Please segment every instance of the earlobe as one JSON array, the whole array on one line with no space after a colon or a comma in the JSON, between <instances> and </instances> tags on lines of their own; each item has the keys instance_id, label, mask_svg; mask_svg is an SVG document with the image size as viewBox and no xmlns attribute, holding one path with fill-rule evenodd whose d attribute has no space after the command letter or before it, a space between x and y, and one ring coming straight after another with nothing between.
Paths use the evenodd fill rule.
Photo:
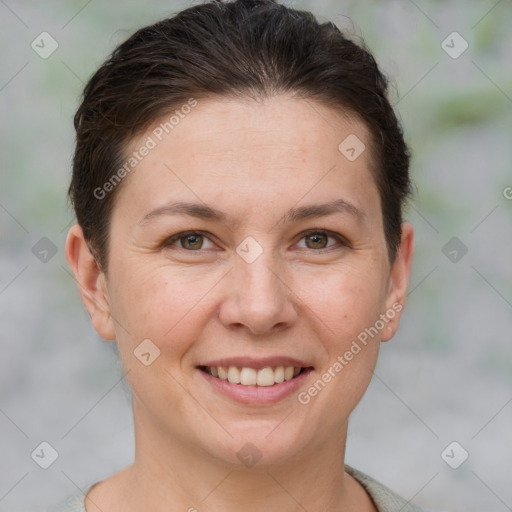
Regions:
<instances>
[{"instance_id":1,"label":"earlobe","mask_svg":"<svg viewBox=\"0 0 512 512\"><path fill-rule=\"evenodd\" d=\"M386 312L383 313L389 318L389 322L381 334L381 341L388 341L393 337L398 328L407 293L407 289L410 273L414 248L414 231L412 225L405 221L402 225L401 243L391 269L390 280L390 284L386 300Z\"/></svg>"},{"instance_id":2,"label":"earlobe","mask_svg":"<svg viewBox=\"0 0 512 512\"><path fill-rule=\"evenodd\" d=\"M67 236L65 250L66 258L78 284L79 289L84 305L90 316L95 329L101 337L107 340L115 340L116 336L112 319L106 284L105 274L101 270L98 264L90 250L84 237L82 228L78 224L74 224L70 229Z\"/></svg>"}]
</instances>

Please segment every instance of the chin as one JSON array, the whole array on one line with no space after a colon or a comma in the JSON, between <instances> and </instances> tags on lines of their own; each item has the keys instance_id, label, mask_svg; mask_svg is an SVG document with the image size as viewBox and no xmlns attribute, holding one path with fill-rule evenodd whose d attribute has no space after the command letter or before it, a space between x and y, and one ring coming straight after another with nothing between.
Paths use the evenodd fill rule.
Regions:
<instances>
[{"instance_id":1,"label":"chin","mask_svg":"<svg viewBox=\"0 0 512 512\"><path fill-rule=\"evenodd\" d=\"M291 461L308 443L308 439L299 425L294 425L284 416L271 420L261 420L253 419L229 424L225 424L231 436L223 432L219 438L201 441L204 447L213 457L230 465L244 466L250 468L256 466L260 468L269 465L285 464Z\"/></svg>"}]
</instances>

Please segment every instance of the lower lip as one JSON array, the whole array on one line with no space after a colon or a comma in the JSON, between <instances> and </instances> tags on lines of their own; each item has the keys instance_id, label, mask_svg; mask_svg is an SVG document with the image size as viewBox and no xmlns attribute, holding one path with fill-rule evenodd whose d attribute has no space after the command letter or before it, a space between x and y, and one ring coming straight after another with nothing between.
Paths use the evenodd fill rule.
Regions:
<instances>
[{"instance_id":1,"label":"lower lip","mask_svg":"<svg viewBox=\"0 0 512 512\"><path fill-rule=\"evenodd\" d=\"M308 368L296 377L290 380L275 384L271 386L248 386L230 383L229 381L220 379L209 374L202 370L198 369L197 370L215 390L228 397L240 403L252 405L265 405L275 403L289 396L298 390L304 383L312 369Z\"/></svg>"}]
</instances>

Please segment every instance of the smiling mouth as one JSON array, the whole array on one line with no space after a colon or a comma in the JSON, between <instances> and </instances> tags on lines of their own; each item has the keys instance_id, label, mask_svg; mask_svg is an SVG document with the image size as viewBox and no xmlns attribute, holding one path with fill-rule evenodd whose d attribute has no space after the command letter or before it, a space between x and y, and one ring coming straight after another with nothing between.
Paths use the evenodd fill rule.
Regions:
<instances>
[{"instance_id":1,"label":"smiling mouth","mask_svg":"<svg viewBox=\"0 0 512 512\"><path fill-rule=\"evenodd\" d=\"M242 386L257 386L264 387L273 386L293 379L304 373L312 370L312 367L277 366L278 367L266 367L258 369L248 367L224 366L198 366L200 370L212 376L221 380L227 381L232 384L238 384Z\"/></svg>"}]
</instances>

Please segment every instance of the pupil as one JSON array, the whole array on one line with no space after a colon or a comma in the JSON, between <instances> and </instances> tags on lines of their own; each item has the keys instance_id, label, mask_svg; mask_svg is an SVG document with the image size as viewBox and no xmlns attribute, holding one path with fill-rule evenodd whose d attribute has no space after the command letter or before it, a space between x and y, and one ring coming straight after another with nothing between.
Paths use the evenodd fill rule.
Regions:
<instances>
[{"instance_id":1,"label":"pupil","mask_svg":"<svg viewBox=\"0 0 512 512\"><path fill-rule=\"evenodd\" d=\"M317 234L313 234L315 235L310 235L310 240L312 240L314 244L316 244L318 243L318 239L319 237L323 237L325 235ZM316 240L313 240L314 239Z\"/></svg>"},{"instance_id":2,"label":"pupil","mask_svg":"<svg viewBox=\"0 0 512 512\"><path fill-rule=\"evenodd\" d=\"M190 242L190 240L199 239L197 238L201 235L188 235L186 238L188 244L194 245L194 241ZM197 245L197 240L196 243Z\"/></svg>"}]
</instances>

